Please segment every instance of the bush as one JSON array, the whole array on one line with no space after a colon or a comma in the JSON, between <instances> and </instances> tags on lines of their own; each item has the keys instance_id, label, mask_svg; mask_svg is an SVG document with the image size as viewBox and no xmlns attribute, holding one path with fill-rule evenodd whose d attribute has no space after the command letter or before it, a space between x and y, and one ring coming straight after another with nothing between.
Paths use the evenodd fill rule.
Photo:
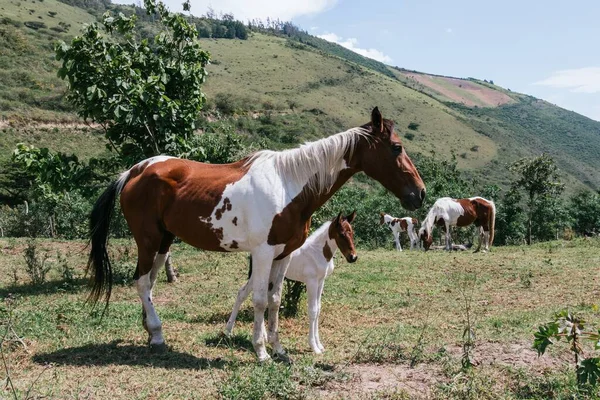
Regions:
<instances>
[{"instance_id":1,"label":"bush","mask_svg":"<svg viewBox=\"0 0 600 400\"><path fill-rule=\"evenodd\" d=\"M26 264L26 271L32 282L36 285L43 284L46 280L46 274L51 270L51 264L47 263L49 256L46 251L40 258L37 253L37 244L33 238L28 243L24 253L24 256Z\"/></svg>"},{"instance_id":2,"label":"bush","mask_svg":"<svg viewBox=\"0 0 600 400\"><path fill-rule=\"evenodd\" d=\"M416 131L419 128L420 124L415 122L411 122L410 124L409 122L408 129Z\"/></svg>"}]
</instances>

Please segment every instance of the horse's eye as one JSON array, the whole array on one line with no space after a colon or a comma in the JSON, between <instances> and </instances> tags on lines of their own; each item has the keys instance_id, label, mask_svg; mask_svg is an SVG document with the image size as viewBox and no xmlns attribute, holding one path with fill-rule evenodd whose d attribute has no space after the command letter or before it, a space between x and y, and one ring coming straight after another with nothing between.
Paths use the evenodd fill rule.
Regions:
<instances>
[{"instance_id":1,"label":"horse's eye","mask_svg":"<svg viewBox=\"0 0 600 400\"><path fill-rule=\"evenodd\" d=\"M392 148L392 150L395 156L398 156L402 153L403 149L402 145L398 144L394 144Z\"/></svg>"}]
</instances>

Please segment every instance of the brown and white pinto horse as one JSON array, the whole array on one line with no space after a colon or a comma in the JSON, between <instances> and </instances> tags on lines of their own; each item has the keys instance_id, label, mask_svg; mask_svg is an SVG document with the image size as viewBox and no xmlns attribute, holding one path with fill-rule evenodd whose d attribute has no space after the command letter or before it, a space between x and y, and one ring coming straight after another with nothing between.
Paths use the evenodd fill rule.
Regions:
<instances>
[{"instance_id":1,"label":"brown and white pinto horse","mask_svg":"<svg viewBox=\"0 0 600 400\"><path fill-rule=\"evenodd\" d=\"M138 246L138 263L134 277L143 308L143 325L149 335L149 345L159 348L165 347L161 323L152 302L152 290L158 271L164 264L175 235L186 243L201 249L220 252L249 251L253 260L253 280L252 284L254 312L253 345L260 362L269 358L265 345L267 340L277 355L286 355L278 337L278 315L282 285L289 262L288 255L303 244L308 234L312 214L322 205L355 173L362 171L379 182L399 199L404 208L411 210L421 207L425 194L424 184L394 130L394 123L383 118L377 107L372 112L370 123L293 149L279 152L261 151L235 163L222 165L208 164L164 156L159 156L144 160L122 174L98 199L91 213L91 250L88 264L94 283L90 297L94 303L104 296L108 307L112 285L112 272L107 250L109 224L116 197L120 194L121 209ZM286 260L278 264L273 287L268 287L273 260ZM268 306L268 334L264 335L264 314Z\"/></svg>"},{"instance_id":2,"label":"brown and white pinto horse","mask_svg":"<svg viewBox=\"0 0 600 400\"><path fill-rule=\"evenodd\" d=\"M493 242L494 237L495 219L496 210L494 202L480 197L475 197L464 199L454 199L446 197L437 199L425 218L419 231L419 237L423 242L423 246L425 250L429 249L432 243L432 232L434 223L445 229L446 243L446 250L451 250L451 231L450 227L455 226L462 227L467 226L473 223L479 228L479 239L478 246L475 252L480 251L482 242L484 243L484 251L488 251Z\"/></svg>"},{"instance_id":3,"label":"brown and white pinto horse","mask_svg":"<svg viewBox=\"0 0 600 400\"><path fill-rule=\"evenodd\" d=\"M405 232L408 234L410 243L410 249L412 250L418 247L419 241L415 228L418 224L418 219L410 217L397 218L385 213L380 212L380 225L386 224L392 231L396 248L398 251L402 251L400 240L400 233Z\"/></svg>"}]
</instances>

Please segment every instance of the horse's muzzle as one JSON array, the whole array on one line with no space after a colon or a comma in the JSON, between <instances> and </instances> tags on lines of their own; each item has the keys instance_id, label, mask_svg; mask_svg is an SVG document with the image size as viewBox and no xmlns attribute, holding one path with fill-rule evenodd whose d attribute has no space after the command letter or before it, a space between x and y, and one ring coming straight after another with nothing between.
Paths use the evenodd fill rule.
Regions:
<instances>
[{"instance_id":1,"label":"horse's muzzle","mask_svg":"<svg viewBox=\"0 0 600 400\"><path fill-rule=\"evenodd\" d=\"M353 263L357 261L358 257L356 254L353 254L346 256L346 258L349 263Z\"/></svg>"}]
</instances>

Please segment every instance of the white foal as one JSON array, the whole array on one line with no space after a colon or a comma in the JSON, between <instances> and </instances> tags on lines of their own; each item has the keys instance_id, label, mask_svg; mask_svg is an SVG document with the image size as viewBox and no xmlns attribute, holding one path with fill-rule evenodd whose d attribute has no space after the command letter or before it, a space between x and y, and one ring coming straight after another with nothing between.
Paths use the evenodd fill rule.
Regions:
<instances>
[{"instance_id":1,"label":"white foal","mask_svg":"<svg viewBox=\"0 0 600 400\"><path fill-rule=\"evenodd\" d=\"M410 249L412 250L418 247L419 243L418 236L415 229L418 224L418 220L410 217L396 218L382 212L380 214L380 225L386 224L391 229L394 236L395 246L398 251L402 251L399 238L401 232L405 232L408 234L410 242Z\"/></svg>"},{"instance_id":2,"label":"white foal","mask_svg":"<svg viewBox=\"0 0 600 400\"><path fill-rule=\"evenodd\" d=\"M305 283L307 289L309 324L309 345L316 354L322 353L324 349L319 336L318 324L321 307L321 300L325 278L332 274L334 267L333 257L338 247L348 262L352 263L356 261L357 257L353 239L353 230L351 224L357 213L353 213L345 218L341 213L331 221L326 222L311 235L307 239L303 246L291 253L289 266L285 275L288 279ZM252 274L249 279L240 289L230 317L226 326L225 335L231 335L240 307L252 289ZM280 261L274 261L273 271L278 270L277 265Z\"/></svg>"}]
</instances>

